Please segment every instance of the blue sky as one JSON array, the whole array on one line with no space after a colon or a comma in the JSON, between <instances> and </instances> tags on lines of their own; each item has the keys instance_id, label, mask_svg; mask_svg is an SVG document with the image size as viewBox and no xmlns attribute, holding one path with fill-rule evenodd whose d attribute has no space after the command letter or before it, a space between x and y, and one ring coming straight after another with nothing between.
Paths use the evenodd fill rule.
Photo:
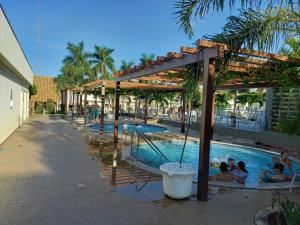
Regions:
<instances>
[{"instance_id":1,"label":"blue sky","mask_svg":"<svg viewBox=\"0 0 300 225\"><path fill-rule=\"evenodd\" d=\"M230 14L229 9L222 13L216 13L208 15L203 21L199 21L193 22L195 31L195 37L190 39L180 30L174 20L173 9L173 5L176 0L116 0L112 1L88 0L40 0L40 35L39 60L37 56L37 30L38 0L2 0L1 3L26 54L35 73L50 76L56 76L59 72L62 60L67 53L65 49L67 42L75 42L84 41L86 46L86 50L92 51L94 44L101 45L115 49L113 56L118 68L121 60L131 60L137 64L142 53L160 55L164 55L169 51L179 51L181 45L192 46L195 40L206 34L212 34L221 31L222 26L226 21L226 17Z\"/></svg>"}]
</instances>

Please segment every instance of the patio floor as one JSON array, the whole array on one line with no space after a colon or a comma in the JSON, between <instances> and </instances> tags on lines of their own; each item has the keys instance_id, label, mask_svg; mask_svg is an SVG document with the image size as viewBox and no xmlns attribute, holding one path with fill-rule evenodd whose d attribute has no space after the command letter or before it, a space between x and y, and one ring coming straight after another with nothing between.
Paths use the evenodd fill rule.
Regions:
<instances>
[{"instance_id":1,"label":"patio floor","mask_svg":"<svg viewBox=\"0 0 300 225\"><path fill-rule=\"evenodd\" d=\"M191 224L216 225L222 224L239 225L254 225L254 214L260 209L271 205L272 192L268 191L253 191L211 188L210 200L205 203L196 201L192 198L184 201L175 201L163 196L161 180L156 180L147 184L141 191L137 192L135 184L112 185L109 181L109 173L97 158L90 154L92 148L85 143L77 131L66 121L54 116L35 116L16 131L0 146L0 225L12 224L17 225L68 225L125 224L130 225L153 224L176 224L180 225ZM290 198L300 202L300 190L295 190Z\"/></svg>"}]
</instances>

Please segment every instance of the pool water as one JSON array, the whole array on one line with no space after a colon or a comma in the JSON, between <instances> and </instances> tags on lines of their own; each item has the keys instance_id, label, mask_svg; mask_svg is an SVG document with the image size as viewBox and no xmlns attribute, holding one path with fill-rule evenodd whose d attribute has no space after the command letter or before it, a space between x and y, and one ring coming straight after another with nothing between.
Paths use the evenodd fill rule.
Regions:
<instances>
[{"instance_id":1,"label":"pool water","mask_svg":"<svg viewBox=\"0 0 300 225\"><path fill-rule=\"evenodd\" d=\"M274 156L279 157L278 155L273 154L257 150L253 148L249 148L229 145L223 144L217 144L215 143L211 145L210 159L217 159L220 161L227 161L228 158L233 158L237 164L238 161L244 161L249 174L246 183L257 183L259 178L261 174L267 167L267 163L271 163ZM155 144L168 159L173 162L178 162L182 151L183 141L154 141ZM139 148L138 156L141 161L150 166L158 168L162 164L166 162L166 160L160 157L146 144L142 144ZM193 141L187 141L187 142L183 159L183 162L188 163L192 163L196 171L198 167L199 142ZM209 172L210 175L213 175L219 172L219 169L210 167ZM293 171L300 169L300 165L293 161ZM133 150L132 154L135 158L137 154L136 150Z\"/></svg>"},{"instance_id":2,"label":"pool water","mask_svg":"<svg viewBox=\"0 0 300 225\"><path fill-rule=\"evenodd\" d=\"M143 124L137 126L137 129L139 129L145 133L158 133L167 131L168 129L164 127L152 125L147 125ZM112 124L105 124L104 127L104 132L113 132L114 128L114 125ZM136 127L136 125L134 124L126 124L127 129L129 132L133 131ZM99 124L93 124L95 125L90 125L90 129L91 128L99 131ZM119 132L122 132L124 127L123 124L119 124L119 129L118 127Z\"/></svg>"}]
</instances>

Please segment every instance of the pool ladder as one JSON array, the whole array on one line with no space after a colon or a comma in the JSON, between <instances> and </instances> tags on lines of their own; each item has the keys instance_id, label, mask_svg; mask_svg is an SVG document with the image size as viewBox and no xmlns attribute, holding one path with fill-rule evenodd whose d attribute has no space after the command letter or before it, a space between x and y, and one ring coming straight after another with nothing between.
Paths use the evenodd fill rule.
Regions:
<instances>
[{"instance_id":1,"label":"pool ladder","mask_svg":"<svg viewBox=\"0 0 300 225\"><path fill-rule=\"evenodd\" d=\"M130 152L132 156L134 146L133 145L133 139L134 133L136 134L137 138L136 150L137 154L137 161L138 159L138 158L140 138L142 138L159 157L162 158L167 161L170 162L170 161L161 151L152 141L143 131L136 129L131 133L131 145Z\"/></svg>"},{"instance_id":2,"label":"pool ladder","mask_svg":"<svg viewBox=\"0 0 300 225\"><path fill-rule=\"evenodd\" d=\"M142 138L150 147L160 158L163 158L169 162L168 158L163 154L155 144L151 141L149 137L146 136L144 132L140 130L134 129L131 134L131 142L130 155L132 156L134 146L133 144L134 134L135 134L137 139L136 150L137 154L136 157L134 157L136 161L139 161L139 148L140 138ZM152 176L149 176L149 179L147 180L139 187L138 182L139 184L138 177L139 179L137 171L134 179L135 187L136 191L139 192L152 180ZM137 170L137 166L135 166L135 169Z\"/></svg>"}]
</instances>

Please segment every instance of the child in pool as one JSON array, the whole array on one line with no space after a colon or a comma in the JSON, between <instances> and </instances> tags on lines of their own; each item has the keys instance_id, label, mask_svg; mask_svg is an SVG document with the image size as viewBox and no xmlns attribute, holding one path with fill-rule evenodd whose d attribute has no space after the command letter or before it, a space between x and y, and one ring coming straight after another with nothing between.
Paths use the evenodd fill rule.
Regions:
<instances>
[{"instance_id":1,"label":"child in pool","mask_svg":"<svg viewBox=\"0 0 300 225\"><path fill-rule=\"evenodd\" d=\"M211 176L210 175L209 180L213 180L225 182L232 182L234 180L233 176L229 173L228 169L228 165L224 162L221 162L219 167L220 171L221 172L213 176Z\"/></svg>"}]
</instances>

